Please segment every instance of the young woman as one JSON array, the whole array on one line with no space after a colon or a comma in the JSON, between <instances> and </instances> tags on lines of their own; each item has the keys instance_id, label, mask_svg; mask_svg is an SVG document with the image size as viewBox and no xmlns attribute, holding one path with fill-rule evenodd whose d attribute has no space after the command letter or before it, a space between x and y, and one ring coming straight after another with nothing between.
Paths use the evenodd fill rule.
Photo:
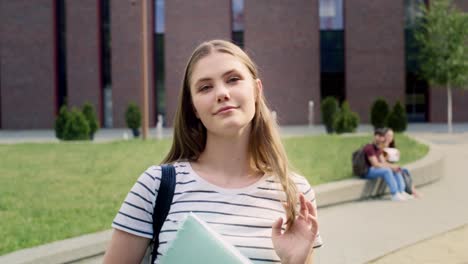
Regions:
<instances>
[{"instance_id":1,"label":"young woman","mask_svg":"<svg viewBox=\"0 0 468 264\"><path fill-rule=\"evenodd\" d=\"M314 193L306 179L292 172L275 123L266 104L256 66L244 51L228 41L213 40L202 44L195 49L186 66L174 123L174 134L172 148L162 163L172 163L176 168L176 190L169 213L159 235L158 255L164 255L175 236L179 226L189 212L193 212L254 263L312 263L313 249L323 245L318 231L317 212ZM152 212L161 174L160 166L152 166L143 173L128 195L113 223L114 232L105 257L104 263L139 263L152 236Z\"/></svg>"},{"instance_id":2,"label":"young woman","mask_svg":"<svg viewBox=\"0 0 468 264\"><path fill-rule=\"evenodd\" d=\"M404 191L405 189L405 183L401 172L401 168L397 165L388 163L384 157L383 153L383 149L385 146L385 136L387 132L387 128L377 128L374 132L374 141L364 146L363 150L365 154L368 167L368 171L363 178L370 179L382 178L386 183L390 191L392 201L406 201L408 198Z\"/></svg>"},{"instance_id":3,"label":"young woman","mask_svg":"<svg viewBox=\"0 0 468 264\"><path fill-rule=\"evenodd\" d=\"M397 149L395 140L394 136L394 132L392 129L388 129L385 135L385 146L384 151L385 155L384 155L388 162L393 163L395 163L399 161L400 157L400 151ZM408 177L405 181L405 192L417 198L418 198L422 197L422 193L419 192L412 183L411 176L408 169L404 168L401 168L402 172L404 178Z\"/></svg>"}]
</instances>

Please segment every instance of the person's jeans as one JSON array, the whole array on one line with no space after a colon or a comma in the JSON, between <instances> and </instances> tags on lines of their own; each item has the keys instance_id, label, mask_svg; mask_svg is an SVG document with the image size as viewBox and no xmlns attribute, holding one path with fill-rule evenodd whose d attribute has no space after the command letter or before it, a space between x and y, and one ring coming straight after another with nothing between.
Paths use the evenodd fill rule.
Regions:
<instances>
[{"instance_id":1,"label":"person's jeans","mask_svg":"<svg viewBox=\"0 0 468 264\"><path fill-rule=\"evenodd\" d=\"M365 177L366 179L370 179L383 178L388 186L392 195L397 193L398 192L404 192L405 188L405 185L404 180L401 174L402 173L395 172L393 171L389 168L384 168L370 167Z\"/></svg>"}]
</instances>

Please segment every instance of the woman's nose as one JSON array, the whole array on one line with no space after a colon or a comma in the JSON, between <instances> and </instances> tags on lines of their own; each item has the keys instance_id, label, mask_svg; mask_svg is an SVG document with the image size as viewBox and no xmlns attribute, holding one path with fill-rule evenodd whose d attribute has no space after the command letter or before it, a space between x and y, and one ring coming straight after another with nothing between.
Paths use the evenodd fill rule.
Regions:
<instances>
[{"instance_id":1,"label":"woman's nose","mask_svg":"<svg viewBox=\"0 0 468 264\"><path fill-rule=\"evenodd\" d=\"M229 89L224 85L218 85L216 91L217 91L216 98L217 96L217 101L220 102L224 101L229 100L230 96L229 93Z\"/></svg>"}]
</instances>

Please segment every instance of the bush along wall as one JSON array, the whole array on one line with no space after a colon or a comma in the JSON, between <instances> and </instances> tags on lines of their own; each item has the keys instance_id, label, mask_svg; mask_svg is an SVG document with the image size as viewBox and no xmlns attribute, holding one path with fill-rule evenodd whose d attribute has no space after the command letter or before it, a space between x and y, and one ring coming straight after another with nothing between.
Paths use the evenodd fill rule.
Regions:
<instances>
[{"instance_id":1,"label":"bush along wall","mask_svg":"<svg viewBox=\"0 0 468 264\"><path fill-rule=\"evenodd\" d=\"M407 119L407 115L405 110L402 104L398 101L394 106L388 118L388 126L391 128L396 132L403 132L406 130L408 122Z\"/></svg>"},{"instance_id":2,"label":"bush along wall","mask_svg":"<svg viewBox=\"0 0 468 264\"><path fill-rule=\"evenodd\" d=\"M93 140L94 136L94 135L99 128L99 123L93 106L89 103L85 103L82 108L82 112L88 123L89 127L89 134L88 136L90 140Z\"/></svg>"},{"instance_id":3,"label":"bush along wall","mask_svg":"<svg viewBox=\"0 0 468 264\"><path fill-rule=\"evenodd\" d=\"M389 113L389 107L387 102L382 98L379 98L372 104L371 108L371 112L370 116L372 126L373 125L374 129L378 128L382 128L387 126L387 120Z\"/></svg>"},{"instance_id":4,"label":"bush along wall","mask_svg":"<svg viewBox=\"0 0 468 264\"><path fill-rule=\"evenodd\" d=\"M65 124L64 133L64 140L85 140L89 139L89 125L83 113L76 108L74 108L70 111L69 118Z\"/></svg>"},{"instance_id":5,"label":"bush along wall","mask_svg":"<svg viewBox=\"0 0 468 264\"><path fill-rule=\"evenodd\" d=\"M359 117L357 113L351 111L349 104L345 101L344 101L335 121L334 126L335 131L339 134L344 133L351 133L355 132L359 124Z\"/></svg>"},{"instance_id":6,"label":"bush along wall","mask_svg":"<svg viewBox=\"0 0 468 264\"><path fill-rule=\"evenodd\" d=\"M324 123L326 130L327 133L330 134L334 132L334 125L337 115L339 111L339 106L338 102L336 98L331 96L329 96L322 100L321 105L322 122Z\"/></svg>"},{"instance_id":7,"label":"bush along wall","mask_svg":"<svg viewBox=\"0 0 468 264\"><path fill-rule=\"evenodd\" d=\"M137 104L133 103L130 103L127 108L125 115L125 118L128 129L129 127L132 131L133 135L135 138L139 136L139 130L138 130L141 125L141 121L142 117L141 116L141 112Z\"/></svg>"},{"instance_id":8,"label":"bush along wall","mask_svg":"<svg viewBox=\"0 0 468 264\"><path fill-rule=\"evenodd\" d=\"M61 140L82 140L93 139L95 133L98 129L99 125L93 106L87 103L83 105L81 112L78 108L74 108L70 111L68 110L66 105L62 106L56 119L54 127L56 137Z\"/></svg>"}]
</instances>

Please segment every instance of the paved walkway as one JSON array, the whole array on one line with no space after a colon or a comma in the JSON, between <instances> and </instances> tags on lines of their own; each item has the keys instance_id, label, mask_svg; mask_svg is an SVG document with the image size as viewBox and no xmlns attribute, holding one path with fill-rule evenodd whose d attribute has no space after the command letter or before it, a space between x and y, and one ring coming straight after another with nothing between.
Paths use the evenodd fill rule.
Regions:
<instances>
[{"instance_id":1,"label":"paved walkway","mask_svg":"<svg viewBox=\"0 0 468 264\"><path fill-rule=\"evenodd\" d=\"M376 264L396 264L394 263L404 264L423 263L428 264L451 263L456 263L460 264L464 263L468 263L468 252L466 248L468 240L468 225L456 229L423 241L389 254L369 263Z\"/></svg>"},{"instance_id":2,"label":"paved walkway","mask_svg":"<svg viewBox=\"0 0 468 264\"><path fill-rule=\"evenodd\" d=\"M55 132L52 130L5 130L0 129L0 144L6 144L28 142L59 142L55 137ZM325 128L321 125L315 125L313 126L287 126L281 127L281 134L284 136L294 136L316 134L325 134ZM126 138L131 138L131 131L128 129L99 129L95 136L95 142L104 142L114 140L118 140ZM447 128L445 124L409 124L408 129L408 133L421 133L430 132L440 134L447 133ZM454 124L453 129L455 133L461 133L468 132L468 123L462 123L460 124ZM368 125L360 125L357 130L358 133L372 133L372 126ZM168 137L172 136L172 129L163 128L162 133L162 137ZM149 133L149 138L155 138L158 136L155 128L150 128Z\"/></svg>"},{"instance_id":3,"label":"paved walkway","mask_svg":"<svg viewBox=\"0 0 468 264\"><path fill-rule=\"evenodd\" d=\"M431 237L468 224L467 196L468 176L466 172L466 163L468 159L468 133L463 133L451 135L434 133L427 133L413 132L412 135L435 144L436 150L444 153L446 157L445 175L440 181L419 189L425 194L424 198L400 203L381 199L352 203L318 210L321 227L321 233L326 245L317 252L317 263L325 263L329 264L338 263L364 263ZM440 258L438 244L424 241L424 257L414 261L408 262L406 254L394 255L392 263L429 263L425 261ZM460 238L445 244L447 251L459 249L460 244L466 245L462 250L466 250L468 236ZM442 262L435 261L431 263L460 263L451 259L448 253ZM464 259L461 263L467 263L468 259Z\"/></svg>"}]
</instances>

